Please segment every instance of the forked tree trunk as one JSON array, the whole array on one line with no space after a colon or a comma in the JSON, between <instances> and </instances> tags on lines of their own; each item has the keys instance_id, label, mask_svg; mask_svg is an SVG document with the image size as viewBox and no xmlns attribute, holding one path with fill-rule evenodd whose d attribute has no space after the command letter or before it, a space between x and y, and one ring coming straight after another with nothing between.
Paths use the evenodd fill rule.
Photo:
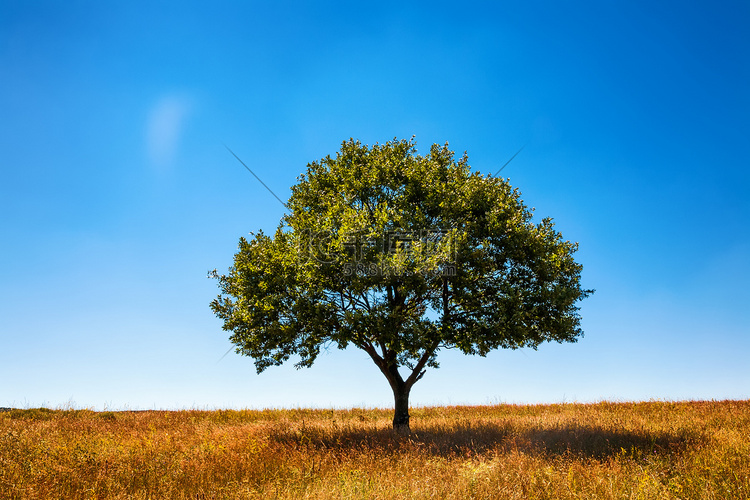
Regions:
<instances>
[{"instance_id":1,"label":"forked tree trunk","mask_svg":"<svg viewBox=\"0 0 750 500\"><path fill-rule=\"evenodd\" d=\"M409 377L405 380L400 375L396 361L396 354L392 351L386 351L384 346L382 358L372 345L366 344L364 349L371 357L388 381L394 395L394 404L393 430L400 434L410 434L409 397L410 391L413 385L422 378L425 373L424 368L437 347L437 343L424 352L415 366L411 370Z\"/></svg>"},{"instance_id":2,"label":"forked tree trunk","mask_svg":"<svg viewBox=\"0 0 750 500\"><path fill-rule=\"evenodd\" d=\"M403 382L393 387L395 407L393 422L393 430L400 434L410 434L409 419L409 399L410 387L408 387Z\"/></svg>"}]
</instances>

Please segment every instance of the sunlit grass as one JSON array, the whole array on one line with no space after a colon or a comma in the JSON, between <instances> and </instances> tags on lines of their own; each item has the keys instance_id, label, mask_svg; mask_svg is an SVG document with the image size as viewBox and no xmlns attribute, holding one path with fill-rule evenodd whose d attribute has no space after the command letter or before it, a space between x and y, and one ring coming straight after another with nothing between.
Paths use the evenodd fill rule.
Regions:
<instances>
[{"instance_id":1,"label":"sunlit grass","mask_svg":"<svg viewBox=\"0 0 750 500\"><path fill-rule=\"evenodd\" d=\"M406 498L549 499L584 498L704 498L709 499L750 498L750 401L671 403L667 402L416 408L412 410L412 434L404 438L391 432L391 410L322 410L93 412L89 410L13 410L0 413L0 498L289 498L359 498L382 499Z\"/></svg>"}]
</instances>

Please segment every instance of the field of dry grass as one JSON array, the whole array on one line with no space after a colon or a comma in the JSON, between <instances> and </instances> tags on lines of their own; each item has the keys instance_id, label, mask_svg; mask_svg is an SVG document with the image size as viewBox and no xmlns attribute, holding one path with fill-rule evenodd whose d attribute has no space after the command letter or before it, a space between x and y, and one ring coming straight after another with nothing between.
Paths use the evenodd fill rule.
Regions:
<instances>
[{"instance_id":1,"label":"field of dry grass","mask_svg":"<svg viewBox=\"0 0 750 500\"><path fill-rule=\"evenodd\" d=\"M141 499L153 498L374 499L416 498L495 499L641 498L708 499L750 498L750 401L662 402L413 408L411 436L399 437L390 430L391 410L320 410L95 412L88 410L61 410L31 409L0 412L0 498Z\"/></svg>"}]
</instances>

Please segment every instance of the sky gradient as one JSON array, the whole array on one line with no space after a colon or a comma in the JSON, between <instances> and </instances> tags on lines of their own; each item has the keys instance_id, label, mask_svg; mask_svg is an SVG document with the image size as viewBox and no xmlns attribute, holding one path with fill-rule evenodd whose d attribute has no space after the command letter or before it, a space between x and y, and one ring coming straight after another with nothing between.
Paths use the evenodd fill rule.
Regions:
<instances>
[{"instance_id":1,"label":"sky gradient","mask_svg":"<svg viewBox=\"0 0 750 500\"><path fill-rule=\"evenodd\" d=\"M524 149L503 172L539 219L550 215L565 238L581 244L576 259L584 265L582 285L597 292L580 304L585 335L578 343L492 353L485 358L441 352L441 369L429 371L411 392L413 405L668 399L745 399L750 397L750 233L750 36L750 5L746 2L434 2L353 4L328 2L144 3L25 2L0 0L0 208L2 224L0 303L0 407L69 406L103 409L392 406L389 385L363 351L324 352L312 368L274 367L257 376L251 359L225 353L232 345L208 306L219 290L207 271L228 269L240 237L256 230L274 231L285 208L227 152L227 144L283 200L308 163L335 152L350 136L368 144L415 136L420 153L446 142L478 172L494 173L523 145Z\"/></svg>"}]
</instances>

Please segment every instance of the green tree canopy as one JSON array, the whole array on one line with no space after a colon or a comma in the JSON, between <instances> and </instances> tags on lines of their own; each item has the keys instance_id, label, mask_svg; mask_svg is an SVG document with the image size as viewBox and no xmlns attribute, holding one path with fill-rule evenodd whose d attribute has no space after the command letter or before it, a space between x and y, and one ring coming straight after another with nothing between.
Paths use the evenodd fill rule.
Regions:
<instances>
[{"instance_id":1,"label":"green tree canopy","mask_svg":"<svg viewBox=\"0 0 750 500\"><path fill-rule=\"evenodd\" d=\"M342 349L351 344L365 351L390 383L395 399L394 429L409 430L408 395L428 367L436 368L439 349L450 348L483 356L496 348L536 347L544 341L575 342L582 334L577 302L594 292L580 287L581 266L573 258L578 244L564 240L548 217L535 224L519 193L504 179L472 172L465 155L458 160L446 146L433 145L427 155L418 155L414 140L396 140L369 147L354 140L345 141L337 154L311 163L292 190L288 209L273 237L258 231L249 241L241 237L233 265L225 276L214 271L222 293L210 304L239 352L253 358L258 372L296 357L296 367L310 367L324 345L335 345Z\"/></svg>"}]
</instances>

